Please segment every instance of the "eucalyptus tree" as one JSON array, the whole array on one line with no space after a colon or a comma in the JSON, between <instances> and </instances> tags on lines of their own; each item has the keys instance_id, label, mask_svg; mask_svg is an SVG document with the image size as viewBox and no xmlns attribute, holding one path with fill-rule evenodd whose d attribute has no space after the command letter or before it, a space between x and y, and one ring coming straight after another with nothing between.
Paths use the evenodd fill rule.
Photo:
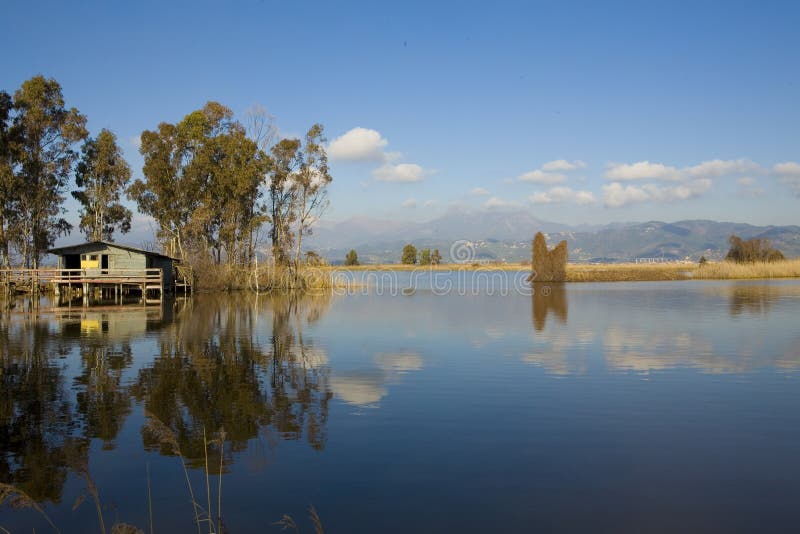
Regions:
<instances>
[{"instance_id":1,"label":"eucalyptus tree","mask_svg":"<svg viewBox=\"0 0 800 534\"><path fill-rule=\"evenodd\" d=\"M326 142L323 125L315 124L308 130L299 160L299 169L292 177L292 187L295 207L296 233L294 259L295 270L298 267L303 236L312 234L313 223L317 222L329 205L327 186L332 182L332 177L329 171L327 156L324 146Z\"/></svg>"},{"instance_id":2,"label":"eucalyptus tree","mask_svg":"<svg viewBox=\"0 0 800 534\"><path fill-rule=\"evenodd\" d=\"M185 258L184 246L189 218L195 203L195 199L189 178L184 174L184 160L187 149L185 141L176 125L161 122L156 130L143 132L140 137L140 152L144 158L143 172L145 180L137 179L128 190L128 196L137 203L140 213L152 216L158 226L158 237L163 242L166 254Z\"/></svg>"},{"instance_id":3,"label":"eucalyptus tree","mask_svg":"<svg viewBox=\"0 0 800 534\"><path fill-rule=\"evenodd\" d=\"M10 243L12 232L11 225L14 221L14 212L16 208L16 197L15 176L13 170L11 139L9 134L10 120L13 102L11 95L4 91L0 91L0 267L10 268Z\"/></svg>"},{"instance_id":4,"label":"eucalyptus tree","mask_svg":"<svg viewBox=\"0 0 800 534\"><path fill-rule=\"evenodd\" d=\"M53 243L55 238L68 232L72 227L63 217L64 190L67 184L77 157L74 145L87 137L86 118L75 108L66 108L60 84L53 79L46 79L42 76L36 76L24 82L13 96L13 114L9 134L11 139L12 167L11 172L15 174L16 212L17 221L14 238L26 267L37 268L42 255Z\"/></svg>"},{"instance_id":5,"label":"eucalyptus tree","mask_svg":"<svg viewBox=\"0 0 800 534\"><path fill-rule=\"evenodd\" d=\"M287 266L290 262L290 252L293 242L292 226L296 219L296 214L294 208L294 196L296 191L292 186L292 178L301 165L301 142L297 139L282 139L271 148L271 159L267 175L269 187L269 195L268 204L271 220L270 239L271 237L273 258L277 264Z\"/></svg>"},{"instance_id":6,"label":"eucalyptus tree","mask_svg":"<svg viewBox=\"0 0 800 534\"><path fill-rule=\"evenodd\" d=\"M141 137L142 144L140 150L145 160L143 171L145 179L135 181L129 190L129 196L137 202L140 211L153 217L159 226L159 237L165 242L168 253L186 258L189 247L196 252L210 252L216 262L221 262L223 250L227 260L232 262L252 254L251 237L253 228L265 222L266 209L260 202L261 192L259 187L267 170L268 159L255 142L247 137L245 127L235 120L230 109L216 102L209 102L204 107L189 114L176 124L161 123L156 131L144 131Z\"/></svg>"},{"instance_id":7,"label":"eucalyptus tree","mask_svg":"<svg viewBox=\"0 0 800 534\"><path fill-rule=\"evenodd\" d=\"M104 128L95 139L88 139L83 146L81 159L77 166L75 178L77 187L84 188L72 192L73 197L82 205L79 227L86 235L88 239L95 241L112 240L114 231L118 229L124 234L130 230L132 213L128 208L121 204L120 200L127 187L131 177L131 170L124 157L114 134Z\"/></svg>"}]
</instances>

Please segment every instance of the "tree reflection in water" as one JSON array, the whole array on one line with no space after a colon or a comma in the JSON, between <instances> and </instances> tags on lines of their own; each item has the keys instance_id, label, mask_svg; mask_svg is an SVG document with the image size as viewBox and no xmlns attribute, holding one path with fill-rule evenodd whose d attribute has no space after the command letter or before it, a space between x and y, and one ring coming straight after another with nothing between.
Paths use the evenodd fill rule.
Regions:
<instances>
[{"instance_id":1,"label":"tree reflection in water","mask_svg":"<svg viewBox=\"0 0 800 534\"><path fill-rule=\"evenodd\" d=\"M65 444L76 427L76 414L64 376L64 367L59 357L67 352L60 340L50 332L49 325L34 319L27 319L13 323L5 316L0 319L0 432L0 481L18 487L35 500L59 502L67 471Z\"/></svg>"},{"instance_id":2,"label":"tree reflection in water","mask_svg":"<svg viewBox=\"0 0 800 534\"><path fill-rule=\"evenodd\" d=\"M12 312L0 316L0 482L15 486L39 502L60 502L68 472L84 476L75 466L88 466L91 439L101 441L103 449L112 449L135 401L169 427L176 437L188 466L204 467L204 429L209 437L224 429L226 439L224 447L209 448L209 466L229 465L235 452L246 449L248 441L266 433L270 439L306 440L316 450L325 446L328 405L332 395L328 382L327 354L303 336L303 325L318 320L330 304L330 296L235 296L200 296L179 309L174 318L168 307L153 318L153 309L100 313L85 310L64 315L25 315ZM151 361L136 371L132 362L152 356L140 351L151 344L138 342L149 335L159 348ZM144 448L170 455L174 453L143 431ZM224 450L227 455L220 464L219 453Z\"/></svg>"}]
</instances>

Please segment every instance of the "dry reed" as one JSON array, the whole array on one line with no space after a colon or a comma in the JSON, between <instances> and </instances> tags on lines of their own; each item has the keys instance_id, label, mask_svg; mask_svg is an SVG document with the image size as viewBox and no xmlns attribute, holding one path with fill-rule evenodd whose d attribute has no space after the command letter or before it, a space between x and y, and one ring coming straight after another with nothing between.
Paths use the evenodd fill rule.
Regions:
<instances>
[{"instance_id":1,"label":"dry reed","mask_svg":"<svg viewBox=\"0 0 800 534\"><path fill-rule=\"evenodd\" d=\"M800 278L800 258L780 261L745 263L737 263L728 261L708 263L693 269L693 278L700 279L761 279L784 278Z\"/></svg>"},{"instance_id":2,"label":"dry reed","mask_svg":"<svg viewBox=\"0 0 800 534\"><path fill-rule=\"evenodd\" d=\"M47 523L57 532L61 532L52 521L48 515L39 504L22 490L12 485L0 482L0 506L6 504L12 509L33 509L43 516Z\"/></svg>"}]
</instances>

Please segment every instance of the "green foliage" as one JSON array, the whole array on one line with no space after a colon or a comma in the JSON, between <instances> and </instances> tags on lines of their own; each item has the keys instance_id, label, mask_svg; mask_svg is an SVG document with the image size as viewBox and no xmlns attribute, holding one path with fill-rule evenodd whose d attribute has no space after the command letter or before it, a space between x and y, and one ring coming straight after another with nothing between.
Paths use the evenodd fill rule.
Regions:
<instances>
[{"instance_id":1,"label":"green foliage","mask_svg":"<svg viewBox=\"0 0 800 534\"><path fill-rule=\"evenodd\" d=\"M271 163L267 177L269 185L269 211L271 216L272 226L270 233L273 255L277 264L286 266L291 265L296 271L301 249L303 237L311 234L313 224L319 219L329 205L326 187L333 181L329 171L324 145L326 141L323 127L319 124L315 124L307 132L302 142L298 139L282 139L271 149Z\"/></svg>"},{"instance_id":2,"label":"green foliage","mask_svg":"<svg viewBox=\"0 0 800 534\"><path fill-rule=\"evenodd\" d=\"M81 203L80 222L79 226L90 241L112 240L114 231L118 229L124 234L130 230L132 212L120 203L120 199L130 180L131 172L113 133L104 128L95 139L88 139L84 144L82 150L82 158L77 167L75 179L78 187L84 189L71 192L73 197Z\"/></svg>"},{"instance_id":3,"label":"green foliage","mask_svg":"<svg viewBox=\"0 0 800 534\"><path fill-rule=\"evenodd\" d=\"M419 263L422 265L430 265L432 262L431 253L430 249L426 248L420 251L419 256Z\"/></svg>"},{"instance_id":4,"label":"green foliage","mask_svg":"<svg viewBox=\"0 0 800 534\"><path fill-rule=\"evenodd\" d=\"M699 261L699 265L705 265L708 261L707 259L704 255L700 257Z\"/></svg>"},{"instance_id":5,"label":"green foliage","mask_svg":"<svg viewBox=\"0 0 800 534\"><path fill-rule=\"evenodd\" d=\"M401 262L404 264L417 264L417 250L412 244L408 244L402 249Z\"/></svg>"},{"instance_id":6,"label":"green foliage","mask_svg":"<svg viewBox=\"0 0 800 534\"><path fill-rule=\"evenodd\" d=\"M746 241L735 235L731 235L729 239L730 249L726 256L726 260L740 263L767 262L780 261L786 259L780 250L772 248L769 239L753 238Z\"/></svg>"},{"instance_id":7,"label":"green foliage","mask_svg":"<svg viewBox=\"0 0 800 534\"><path fill-rule=\"evenodd\" d=\"M137 202L140 211L153 217L159 225L159 236L165 244L168 254L186 258L189 248L202 252L210 249L217 264L221 261L223 250L228 261L250 261L255 253L254 233L267 219L265 206L259 203L260 187L269 164L268 158L246 134L244 127L234 119L229 109L216 102L209 102L201 109L189 114L178 124L161 123L156 131L142 132L140 150L145 160L143 171L145 179L136 181L129 190L129 196Z\"/></svg>"},{"instance_id":8,"label":"green foliage","mask_svg":"<svg viewBox=\"0 0 800 534\"><path fill-rule=\"evenodd\" d=\"M439 251L439 249L434 249L431 255L431 264L434 265L438 265L442 262L442 257Z\"/></svg>"},{"instance_id":9,"label":"green foliage","mask_svg":"<svg viewBox=\"0 0 800 534\"><path fill-rule=\"evenodd\" d=\"M3 123L0 151L3 161L0 171L0 196L3 212L0 235L4 261L8 261L9 244L13 243L21 254L25 266L37 268L41 257L59 236L68 232L72 226L62 217L65 188L77 159L73 146L87 137L86 118L74 108L66 109L60 85L53 79L36 76L24 82L11 99L5 92L0 98L0 119Z\"/></svg>"},{"instance_id":10,"label":"green foliage","mask_svg":"<svg viewBox=\"0 0 800 534\"><path fill-rule=\"evenodd\" d=\"M355 266L359 265L359 262L357 254L355 250L351 249L347 254L345 260L345 266Z\"/></svg>"}]
</instances>

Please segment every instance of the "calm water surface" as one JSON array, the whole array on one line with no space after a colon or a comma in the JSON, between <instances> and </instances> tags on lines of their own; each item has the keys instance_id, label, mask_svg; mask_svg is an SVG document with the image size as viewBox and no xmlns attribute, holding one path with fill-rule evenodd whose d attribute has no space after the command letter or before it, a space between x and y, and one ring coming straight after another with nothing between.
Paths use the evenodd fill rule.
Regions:
<instances>
[{"instance_id":1,"label":"calm water surface","mask_svg":"<svg viewBox=\"0 0 800 534\"><path fill-rule=\"evenodd\" d=\"M176 445L184 456L197 499L206 504L204 437L219 440L207 447L214 509L222 465L222 516L229 532L281 531L273 522L290 513L304 531L313 531L305 510L313 504L329 532L669 532L796 531L800 522L800 282L575 283L530 294L481 292L465 295L420 289L405 295L390 291L346 296L202 296L156 308L47 310L29 315L18 309L0 316L0 482L14 485L39 502L62 532L100 532L96 501L108 528L118 520L148 529L148 468L156 532L194 532L192 507ZM52 531L38 512L0 508L0 526L12 532ZM85 488L96 486L97 500Z\"/></svg>"}]
</instances>

